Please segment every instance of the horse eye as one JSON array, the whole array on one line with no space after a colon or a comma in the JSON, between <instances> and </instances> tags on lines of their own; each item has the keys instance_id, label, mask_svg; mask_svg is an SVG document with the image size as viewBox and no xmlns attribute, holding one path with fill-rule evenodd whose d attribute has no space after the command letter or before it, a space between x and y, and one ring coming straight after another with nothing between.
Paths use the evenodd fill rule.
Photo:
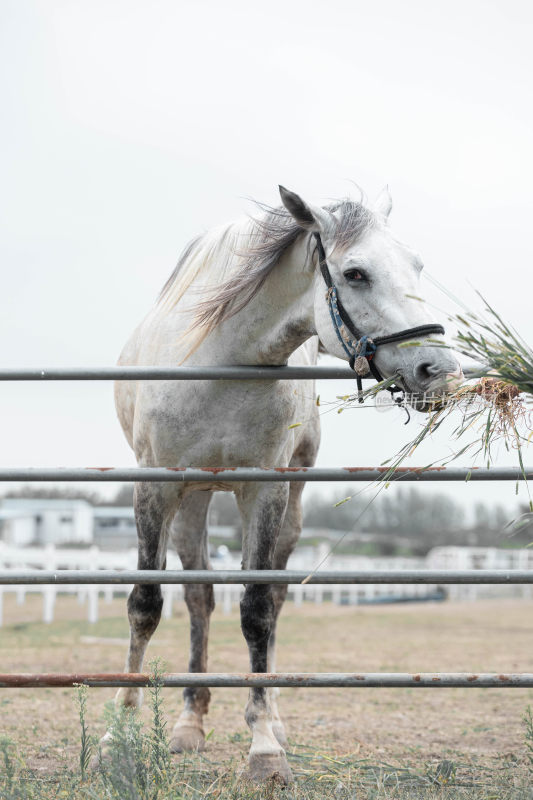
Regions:
<instances>
[{"instance_id":1,"label":"horse eye","mask_svg":"<svg viewBox=\"0 0 533 800\"><path fill-rule=\"evenodd\" d=\"M365 282L368 280L365 273L358 269L351 269L344 272L344 276L348 282Z\"/></svg>"}]
</instances>

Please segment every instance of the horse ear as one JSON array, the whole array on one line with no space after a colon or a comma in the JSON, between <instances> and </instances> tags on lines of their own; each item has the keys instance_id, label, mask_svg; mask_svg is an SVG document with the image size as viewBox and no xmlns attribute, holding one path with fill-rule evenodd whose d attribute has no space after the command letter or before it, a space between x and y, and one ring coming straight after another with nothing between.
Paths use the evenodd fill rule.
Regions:
<instances>
[{"instance_id":1,"label":"horse ear","mask_svg":"<svg viewBox=\"0 0 533 800\"><path fill-rule=\"evenodd\" d=\"M380 192L373 205L374 212L382 216L386 222L392 209L392 198L388 186L385 186Z\"/></svg>"},{"instance_id":2,"label":"horse ear","mask_svg":"<svg viewBox=\"0 0 533 800\"><path fill-rule=\"evenodd\" d=\"M280 185L279 190L282 203L300 226L310 231L317 232L323 231L327 227L330 222L329 214L320 207L309 205L297 194Z\"/></svg>"}]
</instances>

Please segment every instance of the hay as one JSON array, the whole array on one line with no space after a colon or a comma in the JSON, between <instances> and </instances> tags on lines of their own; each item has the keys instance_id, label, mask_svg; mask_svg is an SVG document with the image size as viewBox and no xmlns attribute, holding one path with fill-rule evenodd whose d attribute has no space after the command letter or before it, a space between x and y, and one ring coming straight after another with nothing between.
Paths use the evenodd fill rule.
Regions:
<instances>
[{"instance_id":1,"label":"hay","mask_svg":"<svg viewBox=\"0 0 533 800\"><path fill-rule=\"evenodd\" d=\"M527 484L521 449L528 444L533 434L529 404L533 398L533 351L512 327L506 324L498 313L485 301L485 315L476 314L467 310L449 318L459 328L451 348L480 364L473 379L452 392L446 393L429 404L424 400L428 417L420 431L397 454L383 463L390 468L383 474L382 480L388 482L394 479L394 473L407 457L411 457L425 440L434 435L444 422L454 416L458 421L450 437L461 445L444 459L425 465L422 469L437 465L446 465L467 453L474 459L481 455L489 469L493 462L492 451L496 442L503 442L505 448L516 450L521 473ZM365 391L365 397L371 397L389 386L393 380L389 379ZM343 405L355 407L359 397L352 394ZM533 504L530 498L529 504L532 512Z\"/></svg>"}]
</instances>

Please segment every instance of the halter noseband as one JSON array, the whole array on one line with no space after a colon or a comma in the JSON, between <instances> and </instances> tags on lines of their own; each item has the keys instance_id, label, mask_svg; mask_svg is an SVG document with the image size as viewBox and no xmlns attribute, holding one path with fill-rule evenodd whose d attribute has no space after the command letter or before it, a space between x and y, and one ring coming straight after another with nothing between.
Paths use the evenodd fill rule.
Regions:
<instances>
[{"instance_id":1,"label":"halter noseband","mask_svg":"<svg viewBox=\"0 0 533 800\"><path fill-rule=\"evenodd\" d=\"M361 378L371 372L374 378L379 382L385 380L373 360L376 351L379 346L410 340L419 337L425 337L432 334L444 335L445 331L441 324L428 324L407 329L388 335L372 338L359 332L342 303L332 279L327 262L324 248L319 233L314 233L318 254L321 273L327 287L326 298L335 332L344 350L348 356L350 367L355 371L360 404L364 401L362 390L362 382ZM402 388L394 385L387 388L392 393L403 392Z\"/></svg>"}]
</instances>

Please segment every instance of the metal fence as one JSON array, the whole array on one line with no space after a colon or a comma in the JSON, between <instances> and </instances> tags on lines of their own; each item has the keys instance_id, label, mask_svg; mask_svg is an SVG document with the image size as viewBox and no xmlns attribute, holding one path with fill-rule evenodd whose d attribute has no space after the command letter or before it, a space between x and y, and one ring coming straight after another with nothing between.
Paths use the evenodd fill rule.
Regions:
<instances>
[{"instance_id":1,"label":"metal fence","mask_svg":"<svg viewBox=\"0 0 533 800\"><path fill-rule=\"evenodd\" d=\"M386 584L533 584L533 570L423 570L346 572L246 571L81 571L77 570L35 571L13 570L0 571L0 585L26 584L125 584L140 583L181 584L194 583L231 584L251 583ZM319 468L125 468L94 467L68 469L0 468L0 481L141 481L210 482L215 478L220 483L247 481L378 481L382 479L408 481L523 480L533 476L533 468L526 468L523 473L517 468L474 469L454 468L399 468L391 476L388 469L352 467L331 469ZM451 673L298 673L215 674L173 673L162 677L162 686L248 687L253 686L286 687L408 687L435 688L440 687L533 688L533 674ZM0 381L99 380L204 380L354 379L350 369L336 367L124 367L81 369L0 369ZM151 677L144 674L41 674L0 674L0 687L36 687L71 686L82 683L91 686L147 686Z\"/></svg>"}]
</instances>

